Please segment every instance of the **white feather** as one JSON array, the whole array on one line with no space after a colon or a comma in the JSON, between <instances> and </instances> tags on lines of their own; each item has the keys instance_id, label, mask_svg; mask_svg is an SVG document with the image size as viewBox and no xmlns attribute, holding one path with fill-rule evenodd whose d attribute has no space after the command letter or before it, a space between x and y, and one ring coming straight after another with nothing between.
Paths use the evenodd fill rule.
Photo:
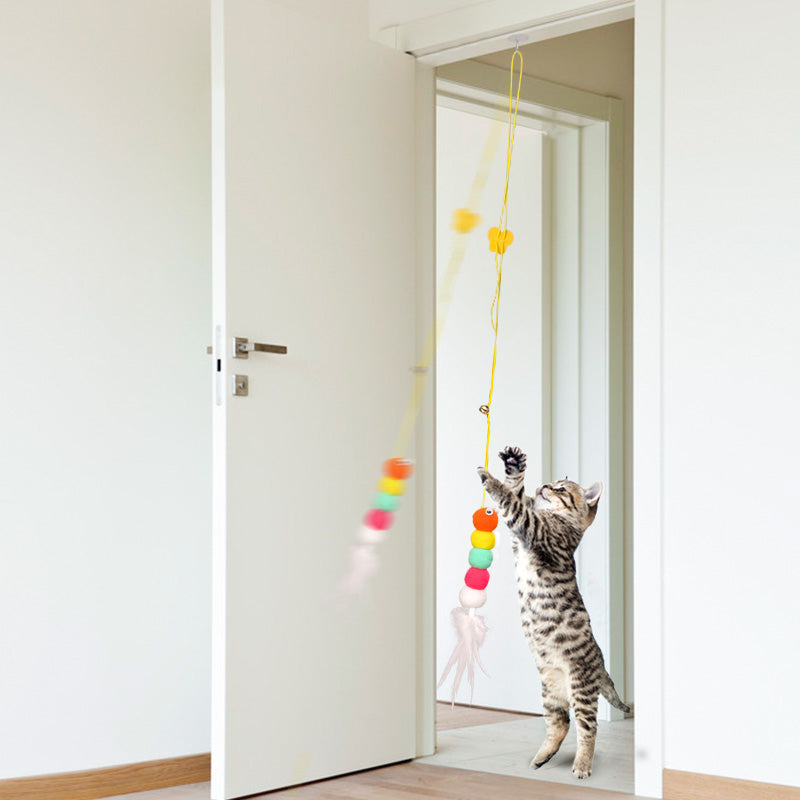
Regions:
<instances>
[{"instance_id":1,"label":"white feather","mask_svg":"<svg viewBox=\"0 0 800 800\"><path fill-rule=\"evenodd\" d=\"M379 568L379 559L372 546L367 544L354 544L350 550L350 562L349 571L339 584L336 595L342 605L361 594L366 584Z\"/></svg>"},{"instance_id":2,"label":"white feather","mask_svg":"<svg viewBox=\"0 0 800 800\"><path fill-rule=\"evenodd\" d=\"M488 630L483 617L475 613L473 609L466 609L462 607L456 607L451 612L451 618L457 634L457 641L452 654L443 672L438 684L440 688L452 669L454 673L451 700L453 704L463 676L465 671L470 688L470 703L474 692L474 667L476 663L488 678L489 675L480 660L479 650L482 645Z\"/></svg>"}]
</instances>

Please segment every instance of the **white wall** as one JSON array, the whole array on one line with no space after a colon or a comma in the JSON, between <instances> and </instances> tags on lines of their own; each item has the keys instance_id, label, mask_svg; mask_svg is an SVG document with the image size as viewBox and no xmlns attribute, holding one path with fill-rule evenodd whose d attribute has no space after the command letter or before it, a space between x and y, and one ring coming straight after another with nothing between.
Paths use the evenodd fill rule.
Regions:
<instances>
[{"instance_id":1,"label":"white wall","mask_svg":"<svg viewBox=\"0 0 800 800\"><path fill-rule=\"evenodd\" d=\"M800 235L797 187L800 180L797 91L799 6L790 0L778 0L763 7L712 0L667 0L665 20L663 362L664 410L664 581L665 760L666 767L798 786L796 677L800 655L800 598L796 588L800 548L797 517L800 377L797 367Z\"/></svg>"},{"instance_id":2,"label":"white wall","mask_svg":"<svg viewBox=\"0 0 800 800\"><path fill-rule=\"evenodd\" d=\"M3 343L3 382L0 397L0 607L2 614L0 778L74 770L203 752L209 749L210 570L208 356L210 317L209 28L207 3L198 0L72 1L8 0L0 6L0 108L0 339Z\"/></svg>"},{"instance_id":3,"label":"white wall","mask_svg":"<svg viewBox=\"0 0 800 800\"><path fill-rule=\"evenodd\" d=\"M498 224L505 180L507 127L504 123L498 149L491 166L479 210L483 221L471 234L437 353L437 674L441 674L456 642L449 611L456 606L468 563L473 512L481 506L482 489L475 468L485 460L486 420L477 408L488 400L493 343L490 313L496 278L494 256L488 247L487 230ZM507 445L518 445L529 455L528 484L530 491L541 483L542 409L542 327L541 323L542 241L542 136L536 132L518 125L515 138L508 202L508 227L516 236L504 259L489 469L502 480L504 467L496 453ZM537 671L520 626L513 558L507 528L499 524L486 605L480 611L490 629L480 656L491 677L477 676L473 701L477 705L541 713L540 685ZM453 211L465 205L493 120L440 107L437 114L437 270L440 282L449 262L455 236L450 226ZM451 678L437 693L441 700L451 700ZM463 687L456 700L470 702L469 688Z\"/></svg>"},{"instance_id":4,"label":"white wall","mask_svg":"<svg viewBox=\"0 0 800 800\"><path fill-rule=\"evenodd\" d=\"M430 17L475 5L485 4L487 0L370 0L370 30L375 32L393 25L399 25L416 20Z\"/></svg>"}]
</instances>

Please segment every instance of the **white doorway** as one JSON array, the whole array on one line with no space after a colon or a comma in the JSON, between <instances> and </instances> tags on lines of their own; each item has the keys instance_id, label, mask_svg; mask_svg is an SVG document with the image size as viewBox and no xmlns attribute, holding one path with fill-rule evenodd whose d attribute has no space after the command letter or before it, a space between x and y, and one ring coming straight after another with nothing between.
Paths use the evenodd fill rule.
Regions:
<instances>
[{"instance_id":1,"label":"white doorway","mask_svg":"<svg viewBox=\"0 0 800 800\"><path fill-rule=\"evenodd\" d=\"M622 104L616 99L579 91L525 76L511 171L508 227L516 236L504 263L503 290L489 467L496 474L503 474L496 452L508 444L519 445L528 455L528 489L565 474L585 484L603 480L605 508L578 550L578 578L607 666L621 692L625 691L626 650L624 570L624 440ZM480 206L469 209L483 215L482 226L470 237L457 286L453 289L437 357L437 664L441 673L455 642L449 619L466 569L470 518L481 497L474 467L483 460L487 426L477 407L487 399L492 342L489 314L496 274L484 231L497 222L504 178L508 71L472 61L441 67L438 72L437 146L437 272L442 282L454 234L449 230L452 211L463 206L474 170L478 169L494 126L501 126L499 153L492 160ZM519 712L542 713L537 670L521 634L510 543L500 534L494 551L487 605L482 609L490 630L480 655L492 679L478 673L473 692L462 686L455 702ZM615 766L607 784L593 787L633 792L633 722L629 720L606 732L607 760ZM459 758L450 741L464 741L462 766L533 777L528 767L516 771L505 753L494 770L491 757L479 758L464 732L447 736L446 763L455 766ZM621 720L621 715L601 700L600 721ZM525 728L525 721L505 721L491 734L502 738L500 727ZM440 688L437 700L451 701L450 683ZM475 741L487 740L488 729L475 728Z\"/></svg>"}]
</instances>

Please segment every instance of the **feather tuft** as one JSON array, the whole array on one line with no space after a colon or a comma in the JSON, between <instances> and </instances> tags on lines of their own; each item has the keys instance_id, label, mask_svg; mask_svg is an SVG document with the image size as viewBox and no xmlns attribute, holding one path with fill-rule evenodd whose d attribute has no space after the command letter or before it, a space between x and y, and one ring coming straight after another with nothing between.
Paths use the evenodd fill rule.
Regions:
<instances>
[{"instance_id":1,"label":"feather tuft","mask_svg":"<svg viewBox=\"0 0 800 800\"><path fill-rule=\"evenodd\" d=\"M378 569L379 565L379 559L372 545L366 544L354 544L350 550L350 560L349 571L339 584L336 593L340 606L347 605L349 601L360 595L368 582Z\"/></svg>"},{"instance_id":2,"label":"feather tuft","mask_svg":"<svg viewBox=\"0 0 800 800\"><path fill-rule=\"evenodd\" d=\"M454 670L453 684L451 698L451 706L455 701L455 697L465 672L470 688L470 702L473 702L475 666L476 663L487 677L490 677L479 658L479 650L482 645L488 630L483 617L476 614L474 609L466 609L462 607L456 607L451 612L451 617L458 639L451 656L439 680L438 687L442 686L451 671Z\"/></svg>"}]
</instances>

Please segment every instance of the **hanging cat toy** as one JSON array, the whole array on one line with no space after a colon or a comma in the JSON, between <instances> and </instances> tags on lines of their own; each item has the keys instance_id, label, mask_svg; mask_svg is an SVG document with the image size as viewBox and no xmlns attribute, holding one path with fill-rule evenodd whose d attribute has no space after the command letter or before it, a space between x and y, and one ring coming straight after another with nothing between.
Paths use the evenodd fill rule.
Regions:
<instances>
[{"instance_id":1,"label":"hanging cat toy","mask_svg":"<svg viewBox=\"0 0 800 800\"><path fill-rule=\"evenodd\" d=\"M358 594L379 565L373 548L385 539L405 488L405 481L413 474L413 463L403 456L408 447L424 393L428 371L444 328L452 290L466 250L465 236L480 223L480 216L469 209L477 208L498 142L500 126L492 126L466 206L453 213L452 228L459 234L445 274L437 302L436 324L429 333L418 366L414 368L415 379L394 449L394 456L385 462L373 504L366 514L355 544L352 548L350 570L338 588L338 597L346 600ZM455 669L452 692L453 701L465 672L472 691L474 687L474 667L475 663L488 675L480 660L479 651L488 629L482 616L475 612L485 604L498 517L494 509L486 507L484 489L480 507L472 516L471 548L463 586L458 595L460 605L450 613L459 639L438 683L441 687L451 671ZM488 230L489 248L494 255L496 281L490 316L493 338L493 351L488 399L478 410L486 417L486 445L484 465L488 468L491 427L491 409L497 358L497 345L503 258L514 237L507 227L507 207L509 180L522 77L523 57L517 45L511 59L505 182L499 225ZM517 58L519 73L514 92L514 72Z\"/></svg>"}]
</instances>

